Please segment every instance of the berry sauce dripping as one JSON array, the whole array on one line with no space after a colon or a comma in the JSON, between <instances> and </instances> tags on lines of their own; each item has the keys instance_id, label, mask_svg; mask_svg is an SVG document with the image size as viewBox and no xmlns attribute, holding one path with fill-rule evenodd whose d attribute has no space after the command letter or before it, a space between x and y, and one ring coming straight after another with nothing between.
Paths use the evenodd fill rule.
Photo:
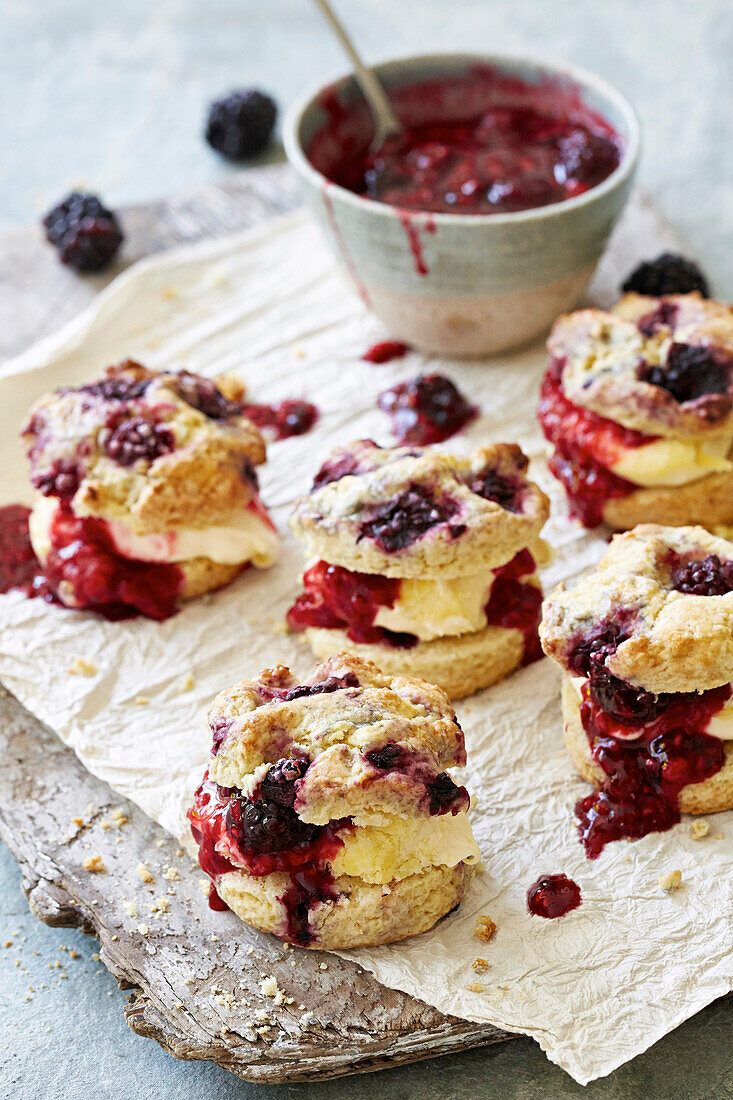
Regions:
<instances>
[{"instance_id":1,"label":"berry sauce dripping","mask_svg":"<svg viewBox=\"0 0 733 1100\"><path fill-rule=\"evenodd\" d=\"M555 449L549 463L550 470L564 485L573 513L587 527L595 527L603 522L603 507L607 500L627 496L639 486L616 475L608 467L616 461L622 448L635 448L654 441L657 437L632 430L572 403L562 391L561 364L555 363L547 372L541 385L538 418L544 434Z\"/></svg>"},{"instance_id":2,"label":"berry sauce dripping","mask_svg":"<svg viewBox=\"0 0 733 1100\"><path fill-rule=\"evenodd\" d=\"M588 858L597 858L608 842L624 838L638 839L652 832L665 831L680 821L679 794L683 787L706 780L721 769L725 760L724 742L705 733L712 717L722 709L731 697L731 686L726 685L701 694L694 693L659 696L656 711L650 710L651 718L640 727L622 723L602 710L593 697L591 683L583 685L581 717L594 760L606 777L600 788L578 802L575 808L581 838ZM615 711L628 710L628 685L623 684L625 692Z\"/></svg>"},{"instance_id":3,"label":"berry sauce dripping","mask_svg":"<svg viewBox=\"0 0 733 1100\"><path fill-rule=\"evenodd\" d=\"M558 918L579 907L582 903L582 898L579 886L564 874L540 876L529 888L527 892L527 908L532 915L550 919Z\"/></svg>"},{"instance_id":4,"label":"berry sauce dripping","mask_svg":"<svg viewBox=\"0 0 733 1100\"><path fill-rule=\"evenodd\" d=\"M399 648L407 648L417 645L416 635L394 632L373 624L380 607L392 608L399 595L400 580L375 574L363 574L318 561L306 571L303 577L304 589L288 612L287 621L291 630L298 631L310 627L346 630L347 635L353 642L369 644L377 643Z\"/></svg>"},{"instance_id":5,"label":"berry sauce dripping","mask_svg":"<svg viewBox=\"0 0 733 1100\"><path fill-rule=\"evenodd\" d=\"M403 125L403 132L383 145L375 156L367 152L371 135L363 109L343 106L334 93L325 93L321 105L330 119L314 136L307 149L309 160L333 182L371 199L393 205L401 212L418 211L461 214L505 213L539 207L580 195L607 178L620 163L622 141L607 121L583 103L577 87L549 78L534 85L485 65L475 65L465 74L428 79L391 91L392 102Z\"/></svg>"},{"instance_id":6,"label":"berry sauce dripping","mask_svg":"<svg viewBox=\"0 0 733 1100\"><path fill-rule=\"evenodd\" d=\"M13 589L28 589L41 569L31 546L28 528L28 519L31 509L19 504L12 504L0 508L0 593L5 593Z\"/></svg>"},{"instance_id":7,"label":"berry sauce dripping","mask_svg":"<svg viewBox=\"0 0 733 1100\"><path fill-rule=\"evenodd\" d=\"M275 405L244 403L241 407L241 415L247 418L260 428L272 430L277 441L295 436L305 434L313 428L319 417L318 407L310 402L289 399Z\"/></svg>"},{"instance_id":8,"label":"berry sauce dripping","mask_svg":"<svg viewBox=\"0 0 733 1100\"><path fill-rule=\"evenodd\" d=\"M444 441L455 434L477 417L478 407L468 402L449 378L438 374L418 376L381 393L378 398L378 407L390 416L395 437L399 443L411 445L429 445Z\"/></svg>"},{"instance_id":9,"label":"berry sauce dripping","mask_svg":"<svg viewBox=\"0 0 733 1100\"><path fill-rule=\"evenodd\" d=\"M520 631L523 637L523 648L522 667L534 662L543 656L539 641L538 630L541 616L542 594L541 589L530 583L522 583L521 578L533 574L536 570L535 562L528 550L523 549L509 563L495 570L496 577L486 609L487 624Z\"/></svg>"},{"instance_id":10,"label":"berry sauce dripping","mask_svg":"<svg viewBox=\"0 0 733 1100\"><path fill-rule=\"evenodd\" d=\"M362 357L364 361L377 365L381 365L403 357L408 354L411 349L409 345L405 343L393 340L390 340L377 343L369 348Z\"/></svg>"}]
</instances>

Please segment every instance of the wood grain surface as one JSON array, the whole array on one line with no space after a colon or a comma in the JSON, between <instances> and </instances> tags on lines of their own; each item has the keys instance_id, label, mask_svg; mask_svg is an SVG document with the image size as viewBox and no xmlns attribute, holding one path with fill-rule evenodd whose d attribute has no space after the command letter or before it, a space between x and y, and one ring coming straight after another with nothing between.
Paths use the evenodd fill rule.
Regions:
<instances>
[{"instance_id":1,"label":"wood grain surface","mask_svg":"<svg viewBox=\"0 0 733 1100\"><path fill-rule=\"evenodd\" d=\"M78 927L100 938L100 959L131 994L125 1017L134 1032L156 1040L178 1059L211 1059L242 1078L259 1082L307 1081L372 1070L512 1038L490 1025L477 1025L443 1014L402 993L384 988L355 964L327 954L290 948L245 926L232 913L211 913L202 889L202 873L162 829L85 770L76 757L6 691L0 698L0 836L18 861L31 910L40 920L55 926ZM244 229L300 203L294 181L286 165L248 172L227 186L209 187L191 195L124 210L125 247L117 265L103 276L83 279L62 267L36 227L14 231L0 240L0 359L14 355L79 312L115 275L140 257L180 244ZM265 996L259 985L272 976L283 996Z\"/></svg>"}]
</instances>

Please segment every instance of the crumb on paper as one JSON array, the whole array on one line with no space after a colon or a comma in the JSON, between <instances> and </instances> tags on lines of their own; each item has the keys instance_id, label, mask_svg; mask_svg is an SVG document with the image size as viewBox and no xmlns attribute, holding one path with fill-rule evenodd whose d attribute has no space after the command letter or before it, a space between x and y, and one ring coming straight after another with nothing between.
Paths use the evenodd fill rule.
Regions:
<instances>
[{"instance_id":1,"label":"crumb on paper","mask_svg":"<svg viewBox=\"0 0 733 1100\"><path fill-rule=\"evenodd\" d=\"M328 970L328 966L325 962L321 962L320 964L319 962L319 969L322 971L326 971Z\"/></svg>"},{"instance_id":2,"label":"crumb on paper","mask_svg":"<svg viewBox=\"0 0 733 1100\"><path fill-rule=\"evenodd\" d=\"M276 996L279 991L278 983L274 976L266 976L259 982L261 994L266 997L273 998Z\"/></svg>"},{"instance_id":3,"label":"crumb on paper","mask_svg":"<svg viewBox=\"0 0 733 1100\"><path fill-rule=\"evenodd\" d=\"M87 677L93 677L99 672L98 667L92 662L83 657L77 657L72 662L67 671L69 675L79 675Z\"/></svg>"},{"instance_id":4,"label":"crumb on paper","mask_svg":"<svg viewBox=\"0 0 733 1100\"><path fill-rule=\"evenodd\" d=\"M466 988L469 992L480 993L485 992L486 987L483 983L479 982L472 982L467 985Z\"/></svg>"},{"instance_id":5,"label":"crumb on paper","mask_svg":"<svg viewBox=\"0 0 733 1100\"><path fill-rule=\"evenodd\" d=\"M120 806L121 807L115 807L111 812L111 817L115 825L119 828L128 823L128 819L125 812L124 808Z\"/></svg>"},{"instance_id":6,"label":"crumb on paper","mask_svg":"<svg viewBox=\"0 0 733 1100\"><path fill-rule=\"evenodd\" d=\"M497 926L490 916L486 915L482 915L477 918L474 930L474 935L483 942L489 942L492 938L497 930Z\"/></svg>"},{"instance_id":7,"label":"crumb on paper","mask_svg":"<svg viewBox=\"0 0 733 1100\"><path fill-rule=\"evenodd\" d=\"M140 935L145 936L149 935L150 929L149 925L145 923L142 923L137 926L137 930Z\"/></svg>"},{"instance_id":8,"label":"crumb on paper","mask_svg":"<svg viewBox=\"0 0 733 1100\"><path fill-rule=\"evenodd\" d=\"M176 685L177 692L184 693L192 691L195 685L194 677L190 673L180 678Z\"/></svg>"},{"instance_id":9,"label":"crumb on paper","mask_svg":"<svg viewBox=\"0 0 733 1100\"><path fill-rule=\"evenodd\" d=\"M72 823L79 828L84 828L85 824L84 818L80 816L76 816L72 818Z\"/></svg>"},{"instance_id":10,"label":"crumb on paper","mask_svg":"<svg viewBox=\"0 0 733 1100\"><path fill-rule=\"evenodd\" d=\"M102 859L101 855L88 856L84 861L82 865L85 870L93 874L102 873L106 873L106 867Z\"/></svg>"},{"instance_id":11,"label":"crumb on paper","mask_svg":"<svg viewBox=\"0 0 733 1100\"><path fill-rule=\"evenodd\" d=\"M128 914L132 918L137 918L138 914L137 906L135 902L131 900L124 900L123 904Z\"/></svg>"},{"instance_id":12,"label":"crumb on paper","mask_svg":"<svg viewBox=\"0 0 733 1100\"><path fill-rule=\"evenodd\" d=\"M135 705L141 706L150 705L150 700L148 696L142 695L137 695L133 701Z\"/></svg>"},{"instance_id":13,"label":"crumb on paper","mask_svg":"<svg viewBox=\"0 0 733 1100\"><path fill-rule=\"evenodd\" d=\"M303 1026L307 1026L314 1022L316 1018L315 1012L311 1010L303 1013L300 1018L300 1024Z\"/></svg>"},{"instance_id":14,"label":"crumb on paper","mask_svg":"<svg viewBox=\"0 0 733 1100\"><path fill-rule=\"evenodd\" d=\"M199 882L200 891L206 896L210 894L211 882L207 879L200 879Z\"/></svg>"},{"instance_id":15,"label":"crumb on paper","mask_svg":"<svg viewBox=\"0 0 733 1100\"><path fill-rule=\"evenodd\" d=\"M710 834L711 828L709 822L703 818L696 818L691 822L690 829L690 833L693 840L700 840L706 837Z\"/></svg>"},{"instance_id":16,"label":"crumb on paper","mask_svg":"<svg viewBox=\"0 0 733 1100\"><path fill-rule=\"evenodd\" d=\"M678 890L682 884L682 875L680 870L674 870L660 876L658 881L661 888L668 893Z\"/></svg>"},{"instance_id":17,"label":"crumb on paper","mask_svg":"<svg viewBox=\"0 0 733 1100\"><path fill-rule=\"evenodd\" d=\"M717 833L713 836L715 840L722 840L724 837L722 833Z\"/></svg>"},{"instance_id":18,"label":"crumb on paper","mask_svg":"<svg viewBox=\"0 0 733 1100\"><path fill-rule=\"evenodd\" d=\"M294 350L295 357L299 359L304 359L307 355L305 348L299 345Z\"/></svg>"},{"instance_id":19,"label":"crumb on paper","mask_svg":"<svg viewBox=\"0 0 733 1100\"><path fill-rule=\"evenodd\" d=\"M180 881L180 875L178 871L175 867L169 866L164 869L163 874L163 878L168 881L173 882Z\"/></svg>"},{"instance_id":20,"label":"crumb on paper","mask_svg":"<svg viewBox=\"0 0 733 1100\"><path fill-rule=\"evenodd\" d=\"M159 913L161 914L168 913L170 908L170 903L166 897L159 897L147 905L151 913Z\"/></svg>"},{"instance_id":21,"label":"crumb on paper","mask_svg":"<svg viewBox=\"0 0 733 1100\"><path fill-rule=\"evenodd\" d=\"M490 963L485 959L480 957L476 957L471 964L471 969L478 973L485 973L489 969Z\"/></svg>"},{"instance_id":22,"label":"crumb on paper","mask_svg":"<svg viewBox=\"0 0 733 1100\"><path fill-rule=\"evenodd\" d=\"M233 1012L237 1006L237 1000L231 992L216 990L214 993L214 1000L228 1011Z\"/></svg>"},{"instance_id":23,"label":"crumb on paper","mask_svg":"<svg viewBox=\"0 0 733 1100\"><path fill-rule=\"evenodd\" d=\"M161 299L169 301L177 300L179 296L179 292L175 287L169 286L164 286L161 290Z\"/></svg>"},{"instance_id":24,"label":"crumb on paper","mask_svg":"<svg viewBox=\"0 0 733 1100\"><path fill-rule=\"evenodd\" d=\"M152 874L145 864L139 863L136 869L136 873L144 883L152 884L155 880Z\"/></svg>"}]
</instances>

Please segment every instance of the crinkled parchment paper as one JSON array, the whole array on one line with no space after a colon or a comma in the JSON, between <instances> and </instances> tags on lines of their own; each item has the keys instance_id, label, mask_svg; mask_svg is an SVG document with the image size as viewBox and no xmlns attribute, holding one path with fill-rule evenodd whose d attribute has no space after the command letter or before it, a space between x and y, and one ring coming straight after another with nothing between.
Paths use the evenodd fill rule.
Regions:
<instances>
[{"instance_id":1,"label":"crinkled parchment paper","mask_svg":"<svg viewBox=\"0 0 733 1100\"><path fill-rule=\"evenodd\" d=\"M464 1018L534 1035L548 1055L581 1083L610 1072L732 986L733 813L716 815L708 839L692 841L688 818L670 832L610 845L596 862L587 861L575 833L573 803L587 788L575 775L561 740L557 670L546 660L458 706L467 739L473 825L486 862L460 909L430 932L400 945L353 953L380 981ZM187 368L210 375L233 371L246 380L253 401L303 395L319 404L322 418L312 434L273 444L262 477L263 496L283 534L294 497L304 491L330 445L363 436L390 443L389 422L374 404L381 389L424 368L445 369L482 409L483 416L448 446L464 451L486 440L517 440L533 455L533 473L553 497L553 517L545 531L558 556L543 578L547 586L576 575L597 560L605 544L568 521L562 496L542 465L543 445L533 418L544 353L537 347L480 364L429 362L417 354L381 367L361 361L365 349L383 334L346 286L310 220L299 213L249 233L151 258L120 277L77 319L0 371L0 462L3 502L28 498L27 473L16 434L33 399L57 385L87 381L110 362L134 356L153 367ZM281 561L268 572L251 570L229 589L194 603L163 625L141 620L110 624L90 614L58 609L15 593L0 598L0 679L74 751L87 767L181 839L188 838L184 810L206 765L209 743L203 712L216 690L281 661L305 677L313 662L305 644L282 630L283 616L298 588L302 555L286 534ZM594 301L609 302L623 272L666 242L652 213L637 204L631 208L593 285ZM529 916L524 893L541 873L566 872L582 886L583 906L559 921ZM482 945L472 933L479 914L489 914L499 927L492 942ZM670 896L659 889L659 875L681 869L684 887ZM68 672L79 656L99 669L92 678ZM490 962L484 975L470 969L477 955Z\"/></svg>"}]
</instances>

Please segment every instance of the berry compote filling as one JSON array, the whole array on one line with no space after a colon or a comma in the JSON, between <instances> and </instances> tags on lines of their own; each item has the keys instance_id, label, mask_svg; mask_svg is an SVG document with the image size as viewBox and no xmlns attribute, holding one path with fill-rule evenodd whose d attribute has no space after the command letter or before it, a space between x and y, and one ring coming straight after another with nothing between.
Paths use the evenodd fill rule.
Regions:
<instances>
[{"instance_id":1,"label":"berry compote filling","mask_svg":"<svg viewBox=\"0 0 733 1100\"><path fill-rule=\"evenodd\" d=\"M530 552L524 548L511 561L495 570L495 579L485 611L488 625L518 630L523 636L522 667L532 663L543 656L539 640L538 630L541 617L542 593L540 588L521 579L535 573L536 565Z\"/></svg>"},{"instance_id":2,"label":"berry compote filling","mask_svg":"<svg viewBox=\"0 0 733 1100\"><path fill-rule=\"evenodd\" d=\"M523 483L517 478L513 478L499 473L491 468L487 468L473 477L469 484L471 491L487 500L497 503L506 510L515 513L521 512L524 493Z\"/></svg>"},{"instance_id":3,"label":"berry compote filling","mask_svg":"<svg viewBox=\"0 0 733 1100\"><path fill-rule=\"evenodd\" d=\"M424 797L421 801L421 805L432 816L439 816L449 813L453 816L469 809L470 799L466 788L457 784L447 772L436 773L433 764L423 756L404 745L389 741L383 747L365 752L365 758L379 773L396 773L407 776L415 785L424 788Z\"/></svg>"},{"instance_id":4,"label":"berry compote filling","mask_svg":"<svg viewBox=\"0 0 733 1100\"><path fill-rule=\"evenodd\" d=\"M733 360L724 360L719 352L706 346L695 346L682 343L673 343L670 348L665 363L647 368L643 375L643 380L665 390L680 404L707 398L717 415L722 418L730 412L732 401L727 395L733 379Z\"/></svg>"},{"instance_id":5,"label":"berry compote filling","mask_svg":"<svg viewBox=\"0 0 733 1100\"><path fill-rule=\"evenodd\" d=\"M79 608L91 608L112 621L130 617L138 613L159 621L174 615L184 576L176 564L143 562L123 557L116 550L103 520L77 517L66 503L60 502L52 520L49 534L51 547L43 570L47 587L37 594L64 596L63 603Z\"/></svg>"},{"instance_id":6,"label":"berry compote filling","mask_svg":"<svg viewBox=\"0 0 733 1100\"><path fill-rule=\"evenodd\" d=\"M391 417L394 435L399 443L413 445L431 445L448 439L478 416L478 408L467 401L450 379L438 374L418 376L381 393L378 398L378 406Z\"/></svg>"},{"instance_id":7,"label":"berry compote filling","mask_svg":"<svg viewBox=\"0 0 733 1100\"><path fill-rule=\"evenodd\" d=\"M14 589L27 590L41 569L32 547L28 528L29 508L19 503L0 507L0 593L5 593Z\"/></svg>"},{"instance_id":8,"label":"berry compote filling","mask_svg":"<svg viewBox=\"0 0 733 1100\"><path fill-rule=\"evenodd\" d=\"M304 589L288 612L287 621L291 630L298 631L311 627L345 630L351 641L367 644L382 644L399 648L408 648L417 644L418 640L414 634L394 632L373 624L380 607L393 607L399 595L400 579L355 572L319 560L305 572L303 578Z\"/></svg>"},{"instance_id":9,"label":"berry compote filling","mask_svg":"<svg viewBox=\"0 0 733 1100\"><path fill-rule=\"evenodd\" d=\"M549 469L564 485L573 513L586 527L595 527L603 522L603 506L609 499L627 496L638 488L636 484L618 476L609 469L618 459L623 450L638 447L653 442L658 438L628 428L574 404L567 398L562 389L561 364L555 362L546 373L541 386L538 418L545 436L555 449L549 461Z\"/></svg>"},{"instance_id":10,"label":"berry compote filling","mask_svg":"<svg viewBox=\"0 0 733 1100\"><path fill-rule=\"evenodd\" d=\"M396 359L402 358L411 350L409 345L400 341L390 340L386 340L378 343L370 347L362 357L364 361L377 365L381 365Z\"/></svg>"},{"instance_id":11,"label":"berry compote filling","mask_svg":"<svg viewBox=\"0 0 733 1100\"><path fill-rule=\"evenodd\" d=\"M260 428L272 430L277 441L306 433L312 429L319 417L318 406L302 400L287 399L276 405L246 403L241 406L241 415L245 416Z\"/></svg>"},{"instance_id":12,"label":"berry compote filling","mask_svg":"<svg viewBox=\"0 0 733 1100\"><path fill-rule=\"evenodd\" d=\"M529 888L527 892L527 905L529 912L533 915L549 919L559 918L582 904L582 898L579 886L564 874L540 876Z\"/></svg>"},{"instance_id":13,"label":"berry compote filling","mask_svg":"<svg viewBox=\"0 0 733 1100\"><path fill-rule=\"evenodd\" d=\"M365 506L362 513L362 520L357 541L370 537L386 553L395 553L406 548L423 537L428 531L451 520L459 511L459 504L446 495L437 500L431 492L423 486L415 484L390 500ZM449 531L452 538L458 538L466 529L465 524L450 525Z\"/></svg>"},{"instance_id":14,"label":"berry compote filling","mask_svg":"<svg viewBox=\"0 0 733 1100\"><path fill-rule=\"evenodd\" d=\"M689 595L706 596L721 596L733 591L733 561L721 561L718 555L711 554L700 560L692 560L685 562L677 562L673 565L672 578L672 586L675 590Z\"/></svg>"},{"instance_id":15,"label":"berry compote filling","mask_svg":"<svg viewBox=\"0 0 733 1100\"><path fill-rule=\"evenodd\" d=\"M628 703L635 688L625 684L623 694L612 698L614 714L607 713L599 704L591 680L582 689L581 718L594 760L606 777L600 788L578 802L575 808L581 838L588 858L597 858L608 842L624 838L638 839L650 833L669 829L680 820L679 795L683 787L708 779L722 768L725 760L724 741L706 733L710 721L731 699L731 686L727 685L702 693L683 693L656 697L656 709L644 699L650 694L640 690L641 710L651 715L632 731L628 723L620 723L616 712Z\"/></svg>"},{"instance_id":16,"label":"berry compote filling","mask_svg":"<svg viewBox=\"0 0 733 1100\"><path fill-rule=\"evenodd\" d=\"M502 73L490 66L476 64L465 74L428 79L390 92L403 129L400 135L385 142L374 155L368 149L371 133L359 108L345 108L333 93L322 100L330 119L308 145L308 159L333 182L368 198L407 210L468 214L506 213L553 204L581 194L606 179L620 164L622 142L608 121L583 103L577 86L547 78L535 84Z\"/></svg>"},{"instance_id":17,"label":"berry compote filling","mask_svg":"<svg viewBox=\"0 0 733 1100\"><path fill-rule=\"evenodd\" d=\"M290 875L290 884L280 899L287 913L286 939L304 946L313 941L308 918L310 909L319 902L335 900L338 895L332 888L334 881L329 865L344 845L339 833L351 826L348 818L320 826L302 822L293 809L299 784L311 764L306 756L280 759L271 766L250 798L236 788L221 787L206 776L197 791L188 815L193 836L199 847L199 865L212 880L209 904L214 908L227 908L216 892L217 877L235 870L256 877L284 871Z\"/></svg>"}]
</instances>

